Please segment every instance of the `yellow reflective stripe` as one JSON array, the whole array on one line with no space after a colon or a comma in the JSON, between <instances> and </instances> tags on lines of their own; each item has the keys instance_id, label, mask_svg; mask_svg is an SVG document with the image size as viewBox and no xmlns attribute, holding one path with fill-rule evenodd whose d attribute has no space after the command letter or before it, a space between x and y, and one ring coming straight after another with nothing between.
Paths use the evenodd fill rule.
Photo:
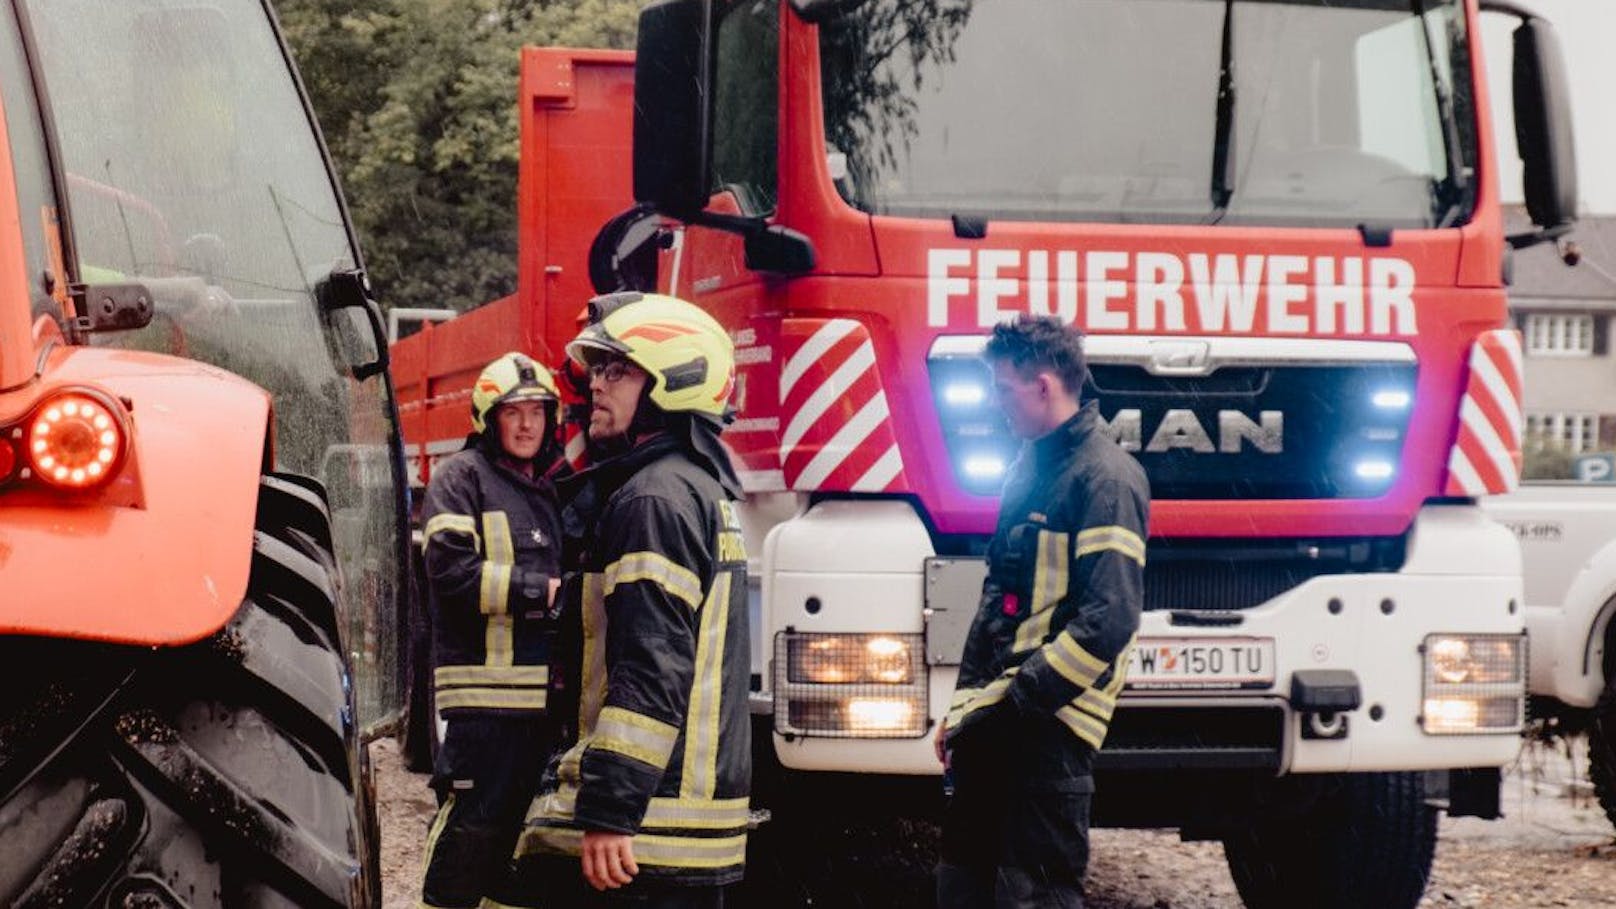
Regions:
<instances>
[{"instance_id":1,"label":"yellow reflective stripe","mask_svg":"<svg viewBox=\"0 0 1616 909\"><path fill-rule=\"evenodd\" d=\"M604 702L607 684L605 660L606 628L607 620L604 603L605 578L600 573L586 573L582 580L582 610L583 652L582 657L579 726L580 739L585 738L592 732Z\"/></svg>"},{"instance_id":2,"label":"yellow reflective stripe","mask_svg":"<svg viewBox=\"0 0 1616 909\"><path fill-rule=\"evenodd\" d=\"M635 834L632 839L634 856L638 864L677 868L723 868L740 865L744 862L746 834L723 837L689 837L652 834ZM523 833L517 847L517 855L542 852L578 855L581 849L582 830L543 826L530 826Z\"/></svg>"},{"instance_id":3,"label":"yellow reflective stripe","mask_svg":"<svg viewBox=\"0 0 1616 909\"><path fill-rule=\"evenodd\" d=\"M1114 697L1096 689L1084 689L1072 700L1071 705L1082 709L1103 721L1109 721L1114 713L1115 703Z\"/></svg>"},{"instance_id":4,"label":"yellow reflective stripe","mask_svg":"<svg viewBox=\"0 0 1616 909\"><path fill-rule=\"evenodd\" d=\"M1106 663L1095 657L1078 644L1068 631L1063 631L1042 650L1049 665L1070 682L1084 688L1089 688L1108 667Z\"/></svg>"},{"instance_id":5,"label":"yellow reflective stripe","mask_svg":"<svg viewBox=\"0 0 1616 909\"><path fill-rule=\"evenodd\" d=\"M723 681L722 674L733 573L725 570L717 575L702 611L696 645L696 669L687 712L685 752L680 792L682 796L701 799L713 797L716 788L719 726Z\"/></svg>"},{"instance_id":6,"label":"yellow reflective stripe","mask_svg":"<svg viewBox=\"0 0 1616 909\"><path fill-rule=\"evenodd\" d=\"M700 799L652 797L640 827L647 829L674 829L735 830L744 829L748 824L749 801L747 797L723 799ZM563 783L562 787L537 798L528 817L529 822L565 823L575 821L577 783Z\"/></svg>"},{"instance_id":7,"label":"yellow reflective stripe","mask_svg":"<svg viewBox=\"0 0 1616 909\"><path fill-rule=\"evenodd\" d=\"M1039 530L1037 556L1029 615L1018 626L1014 644L1014 652L1018 653L1034 649L1043 644L1051 629L1055 605L1066 596L1069 581L1068 534Z\"/></svg>"},{"instance_id":8,"label":"yellow reflective stripe","mask_svg":"<svg viewBox=\"0 0 1616 909\"><path fill-rule=\"evenodd\" d=\"M1101 748L1106 735L1107 728L1105 723L1071 706L1063 706L1056 713L1056 717L1080 738L1097 750Z\"/></svg>"},{"instance_id":9,"label":"yellow reflective stripe","mask_svg":"<svg viewBox=\"0 0 1616 909\"><path fill-rule=\"evenodd\" d=\"M618 753L663 770L666 766L677 739L677 727L619 707L607 706L602 709L588 746Z\"/></svg>"},{"instance_id":10,"label":"yellow reflective stripe","mask_svg":"<svg viewBox=\"0 0 1616 909\"><path fill-rule=\"evenodd\" d=\"M435 690L436 705L441 710L464 708L530 710L543 710L547 705L547 691L542 688L486 688L463 687L459 688L444 688Z\"/></svg>"},{"instance_id":11,"label":"yellow reflective stripe","mask_svg":"<svg viewBox=\"0 0 1616 909\"><path fill-rule=\"evenodd\" d=\"M965 718L972 713L998 703L1003 699L1020 667L1011 667L1000 676L981 689L976 689L977 695L964 705L952 707L944 722L948 728L955 728Z\"/></svg>"},{"instance_id":12,"label":"yellow reflective stripe","mask_svg":"<svg viewBox=\"0 0 1616 909\"><path fill-rule=\"evenodd\" d=\"M485 644L486 648L485 664L491 667L511 667L514 663L513 618L508 615L491 615L486 618Z\"/></svg>"},{"instance_id":13,"label":"yellow reflective stripe","mask_svg":"<svg viewBox=\"0 0 1616 909\"><path fill-rule=\"evenodd\" d=\"M503 686L520 687L543 686L548 683L548 666L529 666L503 667L477 666L442 666L434 669L434 683L437 687L460 686Z\"/></svg>"},{"instance_id":14,"label":"yellow reflective stripe","mask_svg":"<svg viewBox=\"0 0 1616 909\"><path fill-rule=\"evenodd\" d=\"M1146 545L1139 535L1130 529L1117 525L1109 525L1085 530L1079 533L1077 539L1076 557L1080 558L1086 555L1108 550L1117 552L1134 560L1142 567L1145 563Z\"/></svg>"},{"instance_id":15,"label":"yellow reflective stripe","mask_svg":"<svg viewBox=\"0 0 1616 909\"><path fill-rule=\"evenodd\" d=\"M426 873L430 868L433 855L437 844L455 804L455 794L451 791L440 808L430 828L425 848L425 853L422 863L422 874L421 887L424 888Z\"/></svg>"},{"instance_id":16,"label":"yellow reflective stripe","mask_svg":"<svg viewBox=\"0 0 1616 909\"><path fill-rule=\"evenodd\" d=\"M1131 664L1131 654L1134 649L1137 635L1133 635L1111 665L1112 677L1103 692L1112 697L1113 701L1120 696L1125 684L1127 672Z\"/></svg>"},{"instance_id":17,"label":"yellow reflective stripe","mask_svg":"<svg viewBox=\"0 0 1616 909\"><path fill-rule=\"evenodd\" d=\"M508 611L508 599L514 561L514 549L507 515L502 511L482 512L483 538L486 544L485 561L482 568L480 606L482 613L489 615L505 615Z\"/></svg>"},{"instance_id":18,"label":"yellow reflective stripe","mask_svg":"<svg viewBox=\"0 0 1616 909\"><path fill-rule=\"evenodd\" d=\"M647 580L655 582L671 595L683 601L693 610L700 606L702 599L700 581L694 573L657 553L646 551L641 551L627 554L607 567L604 572L605 582L603 595L609 595L618 585Z\"/></svg>"},{"instance_id":19,"label":"yellow reflective stripe","mask_svg":"<svg viewBox=\"0 0 1616 909\"><path fill-rule=\"evenodd\" d=\"M428 520L423 531L423 542L428 543L435 534L448 532L464 534L471 537L475 546L480 548L480 537L476 529L475 521L468 515L440 513Z\"/></svg>"},{"instance_id":20,"label":"yellow reflective stripe","mask_svg":"<svg viewBox=\"0 0 1616 909\"><path fill-rule=\"evenodd\" d=\"M963 688L955 691L950 703L950 708L962 707L978 694L981 692L982 688Z\"/></svg>"}]
</instances>

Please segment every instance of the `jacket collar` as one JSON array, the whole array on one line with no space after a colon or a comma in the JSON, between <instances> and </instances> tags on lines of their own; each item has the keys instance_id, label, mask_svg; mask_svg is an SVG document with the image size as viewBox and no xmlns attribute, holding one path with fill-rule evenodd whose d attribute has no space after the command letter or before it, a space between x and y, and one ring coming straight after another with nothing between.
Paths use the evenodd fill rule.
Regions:
<instances>
[{"instance_id":1,"label":"jacket collar","mask_svg":"<svg viewBox=\"0 0 1616 909\"><path fill-rule=\"evenodd\" d=\"M1076 414L1047 434L1029 443L1036 462L1042 464L1051 464L1068 458L1096 429L1099 418L1097 402L1090 400L1082 405Z\"/></svg>"}]
</instances>

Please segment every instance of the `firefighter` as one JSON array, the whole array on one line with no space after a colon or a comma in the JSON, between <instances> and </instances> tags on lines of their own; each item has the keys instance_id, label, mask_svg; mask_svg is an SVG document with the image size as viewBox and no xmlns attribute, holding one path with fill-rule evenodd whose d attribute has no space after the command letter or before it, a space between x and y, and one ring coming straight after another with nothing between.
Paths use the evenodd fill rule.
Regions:
<instances>
[{"instance_id":1,"label":"firefighter","mask_svg":"<svg viewBox=\"0 0 1616 909\"><path fill-rule=\"evenodd\" d=\"M550 862L545 907L633 904L650 907L720 907L723 888L743 873L750 777L749 662L744 547L733 501L740 487L718 438L734 379L733 347L726 333L710 316L691 304L666 296L620 292L591 300L591 323L567 346L567 354L590 373L590 467L578 474L563 518L569 537L577 528L577 574L569 573L561 592L565 614L577 617L576 640L564 652L580 654L578 671L567 680L577 694L574 741L554 762L522 834L517 854Z\"/></svg>"},{"instance_id":2,"label":"firefighter","mask_svg":"<svg viewBox=\"0 0 1616 909\"><path fill-rule=\"evenodd\" d=\"M464 448L437 467L426 494L423 516L425 559L432 626L436 707L447 725L431 778L440 806L429 836L421 902L428 907L498 906L511 902L510 857L548 756L558 743L558 728L547 709L551 652L556 629L560 527L556 494L544 471L554 459L558 396L551 373L526 356L512 352L493 360L475 381L471 400L472 431Z\"/></svg>"},{"instance_id":3,"label":"firefighter","mask_svg":"<svg viewBox=\"0 0 1616 909\"><path fill-rule=\"evenodd\" d=\"M995 328L983 354L992 370L995 396L1013 432L1026 442L1006 480L979 608L968 635L951 707L936 737L938 756L952 773L954 789L945 816L936 892L940 909L1082 906L1082 882L1088 859L1088 823L1094 754L1101 746L1124 678L1141 611L1149 485L1139 464L1101 431L1096 402L1079 402L1087 371L1079 332L1049 317L1023 317Z\"/></svg>"}]
</instances>

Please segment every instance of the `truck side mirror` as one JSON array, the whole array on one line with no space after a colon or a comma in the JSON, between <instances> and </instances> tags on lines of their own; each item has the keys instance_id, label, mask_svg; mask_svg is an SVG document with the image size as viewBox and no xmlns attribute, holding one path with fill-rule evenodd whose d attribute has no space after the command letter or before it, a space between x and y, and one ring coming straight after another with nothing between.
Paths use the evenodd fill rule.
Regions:
<instances>
[{"instance_id":1,"label":"truck side mirror","mask_svg":"<svg viewBox=\"0 0 1616 909\"><path fill-rule=\"evenodd\" d=\"M333 353L343 365L347 366L355 379L361 381L385 371L388 364L388 352L379 308L369 294L368 280L361 270L335 270L316 284L315 295Z\"/></svg>"},{"instance_id":2,"label":"truck side mirror","mask_svg":"<svg viewBox=\"0 0 1616 909\"><path fill-rule=\"evenodd\" d=\"M711 0L656 0L643 10L639 19L634 87L633 152L633 191L636 201L684 221L705 209L712 192L711 161L712 78L715 49Z\"/></svg>"},{"instance_id":3,"label":"truck side mirror","mask_svg":"<svg viewBox=\"0 0 1616 909\"><path fill-rule=\"evenodd\" d=\"M1578 192L1569 87L1559 41L1551 24L1540 18L1527 16L1513 34L1513 106L1517 144L1523 165L1524 198L1532 222L1545 230L1568 226L1576 220Z\"/></svg>"}]
</instances>

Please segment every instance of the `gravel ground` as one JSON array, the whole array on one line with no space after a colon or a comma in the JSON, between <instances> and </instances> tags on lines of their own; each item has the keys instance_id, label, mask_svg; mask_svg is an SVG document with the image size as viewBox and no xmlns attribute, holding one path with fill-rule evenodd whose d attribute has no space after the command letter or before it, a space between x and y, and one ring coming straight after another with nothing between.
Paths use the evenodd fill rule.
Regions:
<instances>
[{"instance_id":1,"label":"gravel ground","mask_svg":"<svg viewBox=\"0 0 1616 909\"><path fill-rule=\"evenodd\" d=\"M1518 907L1571 907L1575 909L1606 909L1616 905L1616 840L1586 781L1586 749L1581 741L1527 744L1504 784L1505 820L1442 819L1434 869L1421 909L1514 909ZM1218 843L1181 843L1171 832L1099 830L1094 835L1088 886L1091 909L1239 909L1240 905ZM436 806L423 776L403 771L392 740L373 744L382 835L385 909L408 909L416 905L424 838Z\"/></svg>"}]
</instances>

